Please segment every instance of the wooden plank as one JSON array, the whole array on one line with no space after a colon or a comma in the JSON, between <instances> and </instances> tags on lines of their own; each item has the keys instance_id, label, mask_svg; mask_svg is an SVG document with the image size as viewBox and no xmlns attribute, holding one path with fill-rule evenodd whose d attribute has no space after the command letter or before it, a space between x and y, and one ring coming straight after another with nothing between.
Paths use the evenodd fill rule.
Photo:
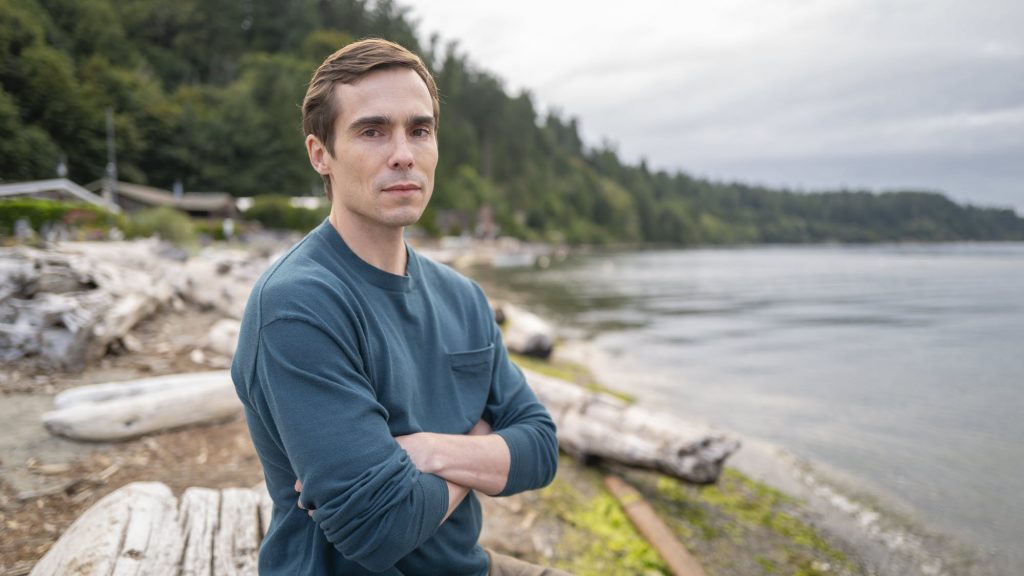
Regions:
<instances>
[{"instance_id":1,"label":"wooden plank","mask_svg":"<svg viewBox=\"0 0 1024 576\"><path fill-rule=\"evenodd\" d=\"M179 510L179 519L184 541L184 552L181 562L181 576L213 576L213 540L218 526L221 492L206 488L190 487L182 495Z\"/></svg>"},{"instance_id":2,"label":"wooden plank","mask_svg":"<svg viewBox=\"0 0 1024 576\"><path fill-rule=\"evenodd\" d=\"M618 476L606 475L604 479L605 485L620 503L627 515L638 530L651 544L668 565L674 576L707 576L700 564L676 538L673 532L661 519L653 508L645 501L640 493Z\"/></svg>"},{"instance_id":3,"label":"wooden plank","mask_svg":"<svg viewBox=\"0 0 1024 576\"><path fill-rule=\"evenodd\" d=\"M256 574L257 568L257 557L261 536L259 513L260 497L256 490L240 488L225 488L221 494L219 525L213 539L213 557L214 575L219 576L238 576Z\"/></svg>"}]
</instances>

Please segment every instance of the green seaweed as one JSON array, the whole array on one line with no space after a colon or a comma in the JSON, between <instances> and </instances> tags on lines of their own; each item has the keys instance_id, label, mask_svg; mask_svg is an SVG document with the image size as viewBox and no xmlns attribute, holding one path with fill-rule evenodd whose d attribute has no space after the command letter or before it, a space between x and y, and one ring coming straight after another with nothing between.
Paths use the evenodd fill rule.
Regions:
<instances>
[{"instance_id":1,"label":"green seaweed","mask_svg":"<svg viewBox=\"0 0 1024 576\"><path fill-rule=\"evenodd\" d=\"M569 526L559 543L559 557L555 559L555 566L579 576L617 574L660 575L669 574L668 567L653 548L636 530L616 500L601 484L600 474L593 470L583 470L585 481L591 484L591 490L580 490L578 485L557 479L540 493L545 513L554 515Z\"/></svg>"},{"instance_id":2,"label":"green seaweed","mask_svg":"<svg viewBox=\"0 0 1024 576\"><path fill-rule=\"evenodd\" d=\"M790 574L798 576L813 576L842 573L856 573L855 566L842 551L836 549L813 528L799 517L800 502L775 489L754 481L733 469L726 469L716 485L704 486L691 486L669 477L659 476L652 482L646 482L655 506L680 538L704 564L710 574ZM735 552L740 549L749 551L748 558Z\"/></svg>"}]
</instances>

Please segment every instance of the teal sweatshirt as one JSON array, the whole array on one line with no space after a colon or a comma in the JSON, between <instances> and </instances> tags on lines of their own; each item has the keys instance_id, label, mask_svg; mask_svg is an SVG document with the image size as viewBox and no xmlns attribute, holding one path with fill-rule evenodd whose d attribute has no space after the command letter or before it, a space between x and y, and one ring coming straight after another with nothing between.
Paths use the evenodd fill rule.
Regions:
<instances>
[{"instance_id":1,"label":"teal sweatshirt","mask_svg":"<svg viewBox=\"0 0 1024 576\"><path fill-rule=\"evenodd\" d=\"M255 286L247 304L231 372L274 504L270 527L259 553L260 575L386 574L391 575L486 575L488 557L477 543L482 520L479 502L472 492L442 525L448 505L447 485L441 477L420 472L393 437L420 432L466 434L481 417L508 443L512 466L502 496L541 487L553 480L557 466L557 442L553 422L508 357L484 294L474 282L409 250L406 276L396 276L369 265L354 253L326 220L266 271ZM297 477L303 483L302 503L314 511L312 518L296 506L299 496L292 488Z\"/></svg>"}]
</instances>

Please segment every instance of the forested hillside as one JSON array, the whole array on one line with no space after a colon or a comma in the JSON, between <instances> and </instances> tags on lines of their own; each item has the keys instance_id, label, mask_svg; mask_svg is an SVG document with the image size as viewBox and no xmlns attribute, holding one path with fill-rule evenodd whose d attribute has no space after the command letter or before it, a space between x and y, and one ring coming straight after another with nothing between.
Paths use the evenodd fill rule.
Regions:
<instances>
[{"instance_id":1,"label":"forested hillside","mask_svg":"<svg viewBox=\"0 0 1024 576\"><path fill-rule=\"evenodd\" d=\"M419 52L434 70L443 99L439 137L441 152L434 200L422 223L436 233L439 210L474 217L481 206L490 205L503 233L531 239L594 243L619 242L715 243L988 239L1024 239L1024 221L1011 211L959 206L938 193L908 191L879 194L852 191L811 194L695 179L684 173L654 172L622 162L613 149L585 147L572 117L539 113L528 93L508 94L499 80L452 45L434 36L426 46L399 4L389 1L325 0L0 0L0 181L54 177L56 164L64 158L71 179L83 184L101 177L105 163L105 109L114 109L120 179L167 188L180 179L188 190L217 190L242 195L319 193L320 179L308 166L302 141L299 106L311 73L324 57L353 39L369 36L390 38Z\"/></svg>"}]
</instances>

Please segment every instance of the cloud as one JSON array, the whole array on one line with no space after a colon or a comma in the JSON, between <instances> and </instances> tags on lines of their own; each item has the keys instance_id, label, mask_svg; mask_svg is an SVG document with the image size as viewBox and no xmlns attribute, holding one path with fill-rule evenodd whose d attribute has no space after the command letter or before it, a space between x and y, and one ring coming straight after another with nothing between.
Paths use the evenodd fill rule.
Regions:
<instances>
[{"instance_id":1,"label":"cloud","mask_svg":"<svg viewBox=\"0 0 1024 576\"><path fill-rule=\"evenodd\" d=\"M628 161L646 157L655 166L707 174L726 179L759 176L769 183L796 183L808 186L900 186L908 183L950 191L957 198L1001 198L1024 212L1024 177L1010 166L1024 156L1024 39L1018 31L1024 20L1024 2L997 0L965 3L954 0L794 0L768 3L751 0L729 0L702 4L638 0L607 10L580 2L521 1L516 5L416 0L412 4L424 27L458 39L474 61L504 78L511 89L528 88L542 106L555 106L579 118L587 142L615 141Z\"/></svg>"}]
</instances>

